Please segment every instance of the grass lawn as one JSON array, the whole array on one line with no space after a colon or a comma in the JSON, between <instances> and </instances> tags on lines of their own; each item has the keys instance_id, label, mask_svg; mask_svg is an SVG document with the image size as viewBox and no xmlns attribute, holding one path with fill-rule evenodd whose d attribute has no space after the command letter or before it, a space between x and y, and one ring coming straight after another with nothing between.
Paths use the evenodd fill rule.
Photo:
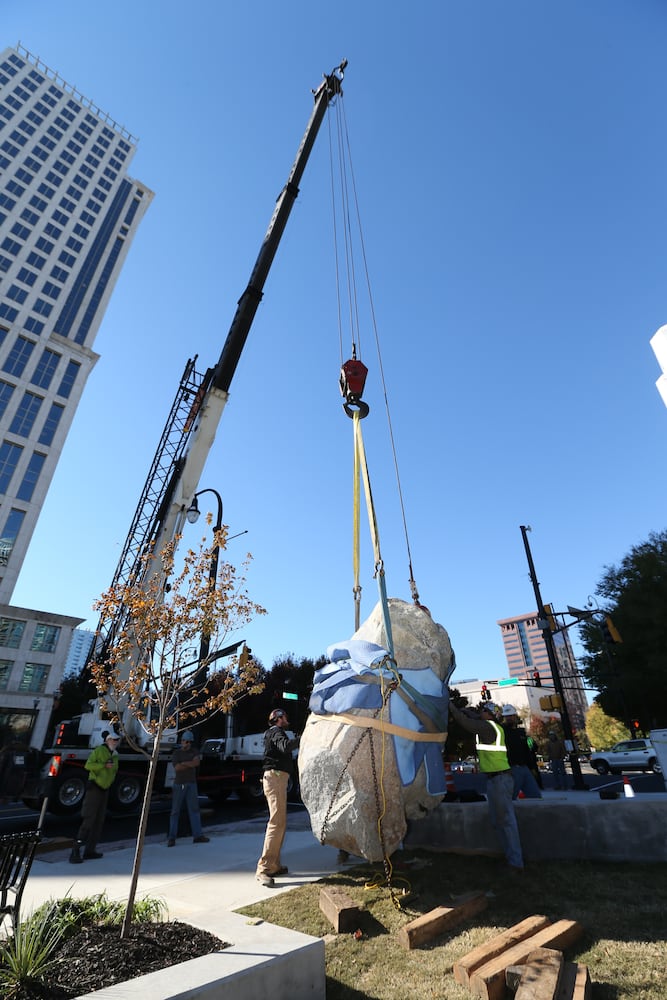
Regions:
<instances>
[{"instance_id":1,"label":"grass lawn","mask_svg":"<svg viewBox=\"0 0 667 1000\"><path fill-rule=\"evenodd\" d=\"M488 938L531 915L544 914L552 920L573 919L582 924L585 934L576 947L565 951L565 957L588 966L593 984L593 1000L664 1000L667 996L667 866L663 864L532 862L521 877L508 875L500 859L402 850L391 858L391 893L381 866L364 864L345 868L318 883L301 886L238 912L325 939L327 1000L397 1000L437 998L469 1000L470 993L453 980L452 964ZM405 924L437 906L450 906L470 891L485 891L489 902L486 909L456 929L413 951L404 950L396 943L396 932ZM358 934L337 934L319 909L319 887L325 883L343 888L363 909Z\"/></svg>"}]
</instances>

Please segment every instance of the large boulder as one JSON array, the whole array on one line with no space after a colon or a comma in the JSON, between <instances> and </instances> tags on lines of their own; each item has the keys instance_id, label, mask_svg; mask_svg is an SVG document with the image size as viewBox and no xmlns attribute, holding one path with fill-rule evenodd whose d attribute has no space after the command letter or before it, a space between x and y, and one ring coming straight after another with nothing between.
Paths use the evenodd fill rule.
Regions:
<instances>
[{"instance_id":1,"label":"large boulder","mask_svg":"<svg viewBox=\"0 0 667 1000\"><path fill-rule=\"evenodd\" d=\"M299 756L301 794L315 834L321 841L374 861L390 856L399 846L407 830L407 819L422 817L441 802L446 790L442 755L447 723L447 683L454 668L454 656L446 630L434 621L425 607L390 598L388 604L394 654L391 661L382 607L379 603L350 640L328 647L330 662L315 675L310 715L301 738Z\"/></svg>"}]
</instances>

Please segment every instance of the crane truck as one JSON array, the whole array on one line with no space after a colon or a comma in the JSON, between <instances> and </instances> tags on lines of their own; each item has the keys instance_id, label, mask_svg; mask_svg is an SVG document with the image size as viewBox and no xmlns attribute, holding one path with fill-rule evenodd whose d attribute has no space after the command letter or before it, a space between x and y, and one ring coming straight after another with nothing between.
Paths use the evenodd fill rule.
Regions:
<instances>
[{"instance_id":1,"label":"crane truck","mask_svg":"<svg viewBox=\"0 0 667 1000\"><path fill-rule=\"evenodd\" d=\"M263 294L263 289L299 189L300 181L327 110L342 93L342 81L347 63L346 59L313 90L314 106L286 183L278 197L248 283L239 301L217 364L202 374L196 371L197 356L187 362L143 490L111 586L121 586L141 574L146 587L158 569L158 558L146 565L145 552L161 553L166 545L179 537L198 486L200 477L212 447L238 363ZM87 774L83 768L91 748L99 744L111 724L97 699L90 701L90 711L57 726L51 745L39 752L39 762L29 756L22 798L27 805L39 808L45 796L50 810L60 814L78 811L85 793ZM198 780L200 792L218 800L234 789L250 800L261 794L262 745L258 735L234 737L229 733L219 739L204 742ZM141 800L148 767L148 757L123 739L119 748L120 768L111 792L110 808L131 811ZM170 774L169 760L178 738L175 728L164 732L155 791L168 790ZM120 720L121 736L129 735L135 745L151 752L153 736L129 711ZM100 658L124 623L122 606L114 618L99 622L93 656Z\"/></svg>"}]
</instances>

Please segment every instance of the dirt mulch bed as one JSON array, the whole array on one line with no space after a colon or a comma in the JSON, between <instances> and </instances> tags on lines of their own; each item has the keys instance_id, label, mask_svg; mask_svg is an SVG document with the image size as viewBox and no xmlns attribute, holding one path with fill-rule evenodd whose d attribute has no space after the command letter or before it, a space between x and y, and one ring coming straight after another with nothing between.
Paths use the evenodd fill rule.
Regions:
<instances>
[{"instance_id":1,"label":"dirt mulch bed","mask_svg":"<svg viewBox=\"0 0 667 1000\"><path fill-rule=\"evenodd\" d=\"M64 942L55 961L41 981L23 984L19 992L11 994L12 1000L66 1000L224 949L229 946L210 933L180 922L172 922L135 924L131 927L127 938L121 939L119 927L88 927Z\"/></svg>"}]
</instances>

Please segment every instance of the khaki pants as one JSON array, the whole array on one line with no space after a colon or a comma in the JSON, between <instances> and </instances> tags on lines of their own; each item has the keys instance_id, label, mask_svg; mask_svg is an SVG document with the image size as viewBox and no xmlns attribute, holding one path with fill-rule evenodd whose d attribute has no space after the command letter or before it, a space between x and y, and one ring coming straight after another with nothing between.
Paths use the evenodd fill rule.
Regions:
<instances>
[{"instance_id":1,"label":"khaki pants","mask_svg":"<svg viewBox=\"0 0 667 1000\"><path fill-rule=\"evenodd\" d=\"M286 830L287 816L287 794L288 776L287 772L276 770L270 770L263 773L263 788L269 810L269 818L266 829L262 854L258 862L256 874L271 876L282 866L280 858L280 854Z\"/></svg>"}]
</instances>

